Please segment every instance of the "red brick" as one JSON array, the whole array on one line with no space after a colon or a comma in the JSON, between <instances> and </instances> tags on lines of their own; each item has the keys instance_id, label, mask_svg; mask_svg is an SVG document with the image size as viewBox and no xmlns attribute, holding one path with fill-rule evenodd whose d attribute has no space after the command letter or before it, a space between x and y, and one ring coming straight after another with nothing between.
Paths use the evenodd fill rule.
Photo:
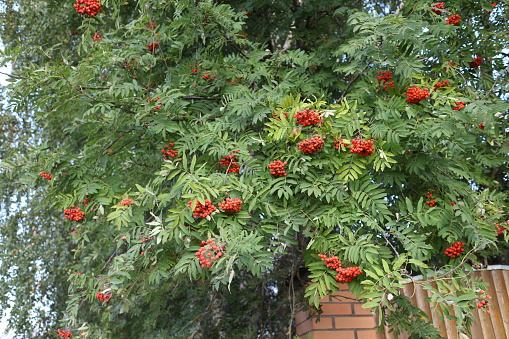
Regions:
<instances>
[{"instance_id":1,"label":"red brick","mask_svg":"<svg viewBox=\"0 0 509 339\"><path fill-rule=\"evenodd\" d=\"M340 329L371 329L376 326L375 322L375 318L372 316L356 316L354 317L335 317L335 328Z\"/></svg>"},{"instance_id":2,"label":"red brick","mask_svg":"<svg viewBox=\"0 0 509 339\"><path fill-rule=\"evenodd\" d=\"M377 337L377 335L376 330L358 330L357 333L357 339L376 339Z\"/></svg>"},{"instance_id":3,"label":"red brick","mask_svg":"<svg viewBox=\"0 0 509 339\"><path fill-rule=\"evenodd\" d=\"M319 322L316 322L316 320L313 320L313 325L312 323L313 329L331 329L333 328L332 323L332 318L328 317L322 317L324 316L320 317Z\"/></svg>"},{"instance_id":4,"label":"red brick","mask_svg":"<svg viewBox=\"0 0 509 339\"><path fill-rule=\"evenodd\" d=\"M362 305L363 304L354 304L354 314L357 315L372 315L371 309L367 308L363 308Z\"/></svg>"},{"instance_id":5,"label":"red brick","mask_svg":"<svg viewBox=\"0 0 509 339\"><path fill-rule=\"evenodd\" d=\"M343 291L348 291L349 289L348 284L344 283L338 283L338 290Z\"/></svg>"},{"instance_id":6,"label":"red brick","mask_svg":"<svg viewBox=\"0 0 509 339\"><path fill-rule=\"evenodd\" d=\"M303 322L296 326L296 331L298 336L304 335L305 334L313 329L313 324L311 319L307 319L309 320Z\"/></svg>"},{"instance_id":7,"label":"red brick","mask_svg":"<svg viewBox=\"0 0 509 339\"><path fill-rule=\"evenodd\" d=\"M301 323L309 318L309 311L307 310L305 311L300 311L296 313L295 318L295 322L297 325Z\"/></svg>"},{"instance_id":8,"label":"red brick","mask_svg":"<svg viewBox=\"0 0 509 339\"><path fill-rule=\"evenodd\" d=\"M330 302L334 302L335 301L331 299L331 296L327 296L319 300L320 305L321 304Z\"/></svg>"},{"instance_id":9,"label":"red brick","mask_svg":"<svg viewBox=\"0 0 509 339\"><path fill-rule=\"evenodd\" d=\"M323 311L322 315L351 315L352 313L352 304L344 303L331 303L327 304L322 304L322 308L321 308Z\"/></svg>"},{"instance_id":10,"label":"red brick","mask_svg":"<svg viewBox=\"0 0 509 339\"><path fill-rule=\"evenodd\" d=\"M354 331L317 331L313 332L313 339L355 339L355 335ZM304 339L306 338L301 338Z\"/></svg>"}]
</instances>

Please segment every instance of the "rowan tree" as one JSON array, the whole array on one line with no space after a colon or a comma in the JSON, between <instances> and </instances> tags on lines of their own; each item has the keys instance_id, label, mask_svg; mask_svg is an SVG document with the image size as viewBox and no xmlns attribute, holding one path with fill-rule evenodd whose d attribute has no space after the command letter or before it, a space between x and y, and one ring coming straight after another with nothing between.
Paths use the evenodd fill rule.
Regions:
<instances>
[{"instance_id":1,"label":"rowan tree","mask_svg":"<svg viewBox=\"0 0 509 339\"><path fill-rule=\"evenodd\" d=\"M9 325L22 337L50 338L69 334L91 338L163 337L272 338L293 337L293 316L300 307L319 308L319 299L337 290L339 282L346 282L367 308L378 311L381 326L388 326L397 334L407 330L417 338L438 338L438 332L397 289L414 275L429 277L422 284L434 293L433 302L458 323L458 332L468 334L477 290L487 284L469 277L473 267L502 261L507 242L508 141L507 4L456 0L437 7L438 3L423 1L217 1L82 1L78 2L5 0L2 16L3 64L10 65L9 84L3 89L1 161L1 264L2 310L10 309Z\"/></svg>"}]
</instances>

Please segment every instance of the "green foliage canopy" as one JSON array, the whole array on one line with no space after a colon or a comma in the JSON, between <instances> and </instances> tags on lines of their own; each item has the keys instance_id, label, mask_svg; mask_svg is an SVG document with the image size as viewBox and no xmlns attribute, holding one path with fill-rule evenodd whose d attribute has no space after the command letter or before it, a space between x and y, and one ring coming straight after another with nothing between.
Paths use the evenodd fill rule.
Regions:
<instances>
[{"instance_id":1,"label":"green foliage canopy","mask_svg":"<svg viewBox=\"0 0 509 339\"><path fill-rule=\"evenodd\" d=\"M508 156L507 49L507 5L458 0L448 2L440 15L431 11L433 3L422 1L292 1L102 1L103 11L91 18L79 16L67 1L5 1L2 16L3 62L12 66L1 117L3 134L0 149L1 221L1 269L2 309L11 308L10 324L22 337L55 337L57 327L91 338L162 337L284 337L292 334L292 317L302 299L317 308L320 298L337 289L336 271L327 268L317 255L337 256L346 266L359 266L362 273L349 286L365 303L365 307L378 309L381 321L398 333L405 329L428 338L438 335L397 291L410 276L422 274L436 281L438 288L424 282L444 312L454 311L460 333L468 333L476 288L485 284L468 278L472 264L489 259L506 245L506 234L497 235L495 223L502 225L507 220ZM219 245L222 254L209 268L200 266L196 253L207 238ZM304 153L297 144L315 136L321 136L324 145L317 153ZM321 115L318 124L301 125L293 115L308 108ZM365 156L351 152L356 139L373 142L374 154ZM218 209L206 218L193 217L193 210L208 199ZM467 245L459 258L450 259L442 252L459 240ZM242 200L241 210L231 214L217 205L228 198ZM413 86L428 90L430 96L417 103L406 101ZM86 213L83 221L68 221L62 212L74 205ZM268 165L277 159L286 163L287 176L273 176ZM458 26L447 24L446 19L456 13L462 17ZM229 156L236 165L220 166L221 159ZM477 56L484 60L478 68L470 64ZM112 298L109 302L97 300L98 293ZM162 156L169 149L179 152L177 156ZM40 171L53 175L51 181L39 176Z\"/></svg>"}]
</instances>

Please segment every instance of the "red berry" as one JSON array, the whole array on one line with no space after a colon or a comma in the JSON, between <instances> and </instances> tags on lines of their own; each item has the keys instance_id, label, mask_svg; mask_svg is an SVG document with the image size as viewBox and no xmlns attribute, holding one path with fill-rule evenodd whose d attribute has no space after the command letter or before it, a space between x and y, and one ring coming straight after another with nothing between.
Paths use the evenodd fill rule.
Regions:
<instances>
[{"instance_id":1,"label":"red berry","mask_svg":"<svg viewBox=\"0 0 509 339\"><path fill-rule=\"evenodd\" d=\"M379 71L379 74L381 74L377 77L378 83L382 83L383 84L383 88L386 92L388 89L388 87L395 88L394 85L394 81L388 82L388 80L392 79L392 72L390 71Z\"/></svg>"},{"instance_id":2,"label":"red berry","mask_svg":"<svg viewBox=\"0 0 509 339\"><path fill-rule=\"evenodd\" d=\"M343 142L343 139L338 137L332 137L336 140L333 141L333 147L334 145L335 149L339 149L341 145L342 146L347 146L350 144Z\"/></svg>"},{"instance_id":3,"label":"red berry","mask_svg":"<svg viewBox=\"0 0 509 339\"><path fill-rule=\"evenodd\" d=\"M133 203L133 201L131 199L127 198L125 199L123 199L119 204L119 205L128 206L132 205Z\"/></svg>"},{"instance_id":4,"label":"red berry","mask_svg":"<svg viewBox=\"0 0 509 339\"><path fill-rule=\"evenodd\" d=\"M72 221L80 221L84 219L85 214L82 210L81 212L81 208L73 208L75 207L73 204L72 208L64 210L64 217Z\"/></svg>"},{"instance_id":5,"label":"red berry","mask_svg":"<svg viewBox=\"0 0 509 339\"><path fill-rule=\"evenodd\" d=\"M210 268L212 265L212 261L217 260L223 256L223 251L226 250L224 246L222 248L216 245L212 239L207 239L207 241L203 241L199 244L201 245L200 249L196 252L196 256L198 257L200 265L205 268Z\"/></svg>"},{"instance_id":6,"label":"red berry","mask_svg":"<svg viewBox=\"0 0 509 339\"><path fill-rule=\"evenodd\" d=\"M450 87L450 85L448 81L449 80L446 80L442 82L438 82L434 85L434 89L432 90L436 91L438 88L445 87Z\"/></svg>"},{"instance_id":7,"label":"red berry","mask_svg":"<svg viewBox=\"0 0 509 339\"><path fill-rule=\"evenodd\" d=\"M463 102L455 102L455 104L456 106L452 109L456 110L460 110L465 107L465 103Z\"/></svg>"},{"instance_id":8,"label":"red berry","mask_svg":"<svg viewBox=\"0 0 509 339\"><path fill-rule=\"evenodd\" d=\"M73 6L78 14L85 14L89 17L92 17L99 13L102 9L101 5L98 0L76 0L77 4L74 4Z\"/></svg>"},{"instance_id":9,"label":"red berry","mask_svg":"<svg viewBox=\"0 0 509 339\"><path fill-rule=\"evenodd\" d=\"M453 14L455 15L450 16L446 21L447 24L457 26L459 25L461 18L461 16L457 14Z\"/></svg>"},{"instance_id":10,"label":"red berry","mask_svg":"<svg viewBox=\"0 0 509 339\"><path fill-rule=\"evenodd\" d=\"M357 276L363 273L364 272L360 271L359 266L355 266L357 267L340 268L342 267L335 269L338 273L335 279L339 282L350 282Z\"/></svg>"},{"instance_id":11,"label":"red berry","mask_svg":"<svg viewBox=\"0 0 509 339\"><path fill-rule=\"evenodd\" d=\"M229 198L226 199L226 200L221 203L217 204L223 211L231 213L235 213L241 210L241 206L240 205L244 202L238 198L233 199Z\"/></svg>"},{"instance_id":12,"label":"red berry","mask_svg":"<svg viewBox=\"0 0 509 339\"><path fill-rule=\"evenodd\" d=\"M469 63L469 67L472 68L476 68L480 66L483 61L483 58L481 57L477 57L472 60L474 61L468 62Z\"/></svg>"},{"instance_id":13,"label":"red berry","mask_svg":"<svg viewBox=\"0 0 509 339\"><path fill-rule=\"evenodd\" d=\"M175 158L178 156L178 152L179 151L169 148L174 146L174 144L175 143L171 142L168 144L161 150L164 158ZM160 98L156 98L155 101L156 101ZM150 102L150 97L149 100Z\"/></svg>"},{"instance_id":14,"label":"red berry","mask_svg":"<svg viewBox=\"0 0 509 339\"><path fill-rule=\"evenodd\" d=\"M350 151L351 153L356 154L363 156L370 156L372 155L374 151L373 142L372 140L363 140L359 138L358 138L351 140Z\"/></svg>"},{"instance_id":15,"label":"red berry","mask_svg":"<svg viewBox=\"0 0 509 339\"><path fill-rule=\"evenodd\" d=\"M208 216L214 213L217 209L212 203L210 200L206 199L205 201L205 205L203 205L198 201L196 202L196 206L194 210L193 211L193 217L196 218L200 218L204 219ZM188 203L188 207L192 207L193 201L194 200L190 200Z\"/></svg>"},{"instance_id":16,"label":"red berry","mask_svg":"<svg viewBox=\"0 0 509 339\"><path fill-rule=\"evenodd\" d=\"M71 332L60 329L57 330L58 335L62 338L68 338L72 337L72 336Z\"/></svg>"},{"instance_id":17,"label":"red berry","mask_svg":"<svg viewBox=\"0 0 509 339\"><path fill-rule=\"evenodd\" d=\"M42 172L41 172L38 174L48 180L51 180L52 179L52 175Z\"/></svg>"},{"instance_id":18,"label":"red berry","mask_svg":"<svg viewBox=\"0 0 509 339\"><path fill-rule=\"evenodd\" d=\"M444 4L444 2L441 2L432 6L434 7L430 10L434 13L438 15L441 15L442 13L443 12L438 9L445 9Z\"/></svg>"},{"instance_id":19,"label":"red berry","mask_svg":"<svg viewBox=\"0 0 509 339\"><path fill-rule=\"evenodd\" d=\"M227 168L226 172L229 173L239 173L240 171L241 165L237 162L236 151L235 151L226 156L223 157L220 161L219 165Z\"/></svg>"},{"instance_id":20,"label":"red berry","mask_svg":"<svg viewBox=\"0 0 509 339\"><path fill-rule=\"evenodd\" d=\"M276 160L269 164L268 165L269 169L270 167L270 174L279 177L287 176L287 174L284 167L287 163L279 160Z\"/></svg>"},{"instance_id":21,"label":"red berry","mask_svg":"<svg viewBox=\"0 0 509 339\"><path fill-rule=\"evenodd\" d=\"M158 45L159 47L159 43L157 42L155 42L151 44L146 44L146 48L147 47L149 51L153 51Z\"/></svg>"},{"instance_id":22,"label":"red berry","mask_svg":"<svg viewBox=\"0 0 509 339\"><path fill-rule=\"evenodd\" d=\"M318 254L318 255L321 259L323 261L326 263L326 267L331 269L335 270L341 267L342 265L341 261L335 256L328 258L323 254Z\"/></svg>"},{"instance_id":23,"label":"red berry","mask_svg":"<svg viewBox=\"0 0 509 339\"><path fill-rule=\"evenodd\" d=\"M297 119L297 124L299 124L305 126L314 125L319 123L322 122L320 115L313 110L308 109L307 107L304 111L297 111L295 115L294 116L295 119Z\"/></svg>"},{"instance_id":24,"label":"red berry","mask_svg":"<svg viewBox=\"0 0 509 339\"><path fill-rule=\"evenodd\" d=\"M318 134L313 137L305 140L298 143L299 149L305 153L308 154L316 153L317 152L323 148L324 141Z\"/></svg>"},{"instance_id":25,"label":"red berry","mask_svg":"<svg viewBox=\"0 0 509 339\"><path fill-rule=\"evenodd\" d=\"M418 103L423 100L427 99L430 95L429 91L427 88L421 89L417 86L413 86L413 87L408 88L404 95L408 96L409 97L405 100L409 103Z\"/></svg>"},{"instance_id":26,"label":"red berry","mask_svg":"<svg viewBox=\"0 0 509 339\"><path fill-rule=\"evenodd\" d=\"M97 292L96 294L96 298L101 301L104 301L108 303L111 301L111 297L112 298L110 293L106 294L105 294L101 292Z\"/></svg>"},{"instance_id":27,"label":"red berry","mask_svg":"<svg viewBox=\"0 0 509 339\"><path fill-rule=\"evenodd\" d=\"M445 250L444 253L445 254L451 258L454 258L459 256L464 250L463 246L466 244L461 242L457 242Z\"/></svg>"}]
</instances>

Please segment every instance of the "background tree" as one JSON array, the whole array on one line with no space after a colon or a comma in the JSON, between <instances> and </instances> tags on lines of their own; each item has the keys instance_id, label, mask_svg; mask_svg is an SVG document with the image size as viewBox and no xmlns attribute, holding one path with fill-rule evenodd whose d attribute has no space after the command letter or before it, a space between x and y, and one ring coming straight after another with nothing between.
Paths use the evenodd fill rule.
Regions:
<instances>
[{"instance_id":1,"label":"background tree","mask_svg":"<svg viewBox=\"0 0 509 339\"><path fill-rule=\"evenodd\" d=\"M376 1L341 2L335 1L151 1L82 1L74 8L68 1L4 1L2 20L3 62L13 67L2 113L1 179L2 309L11 308L10 326L24 338L76 335L92 338L157 337L292 337L294 312L305 302L317 308L319 298L337 289L337 282L349 282L351 290L381 313L381 323L429 339L438 334L397 290L403 280L420 273L438 282L435 297L445 312L454 312L461 333L467 333L482 281L472 281L467 272L480 263L499 262L506 244L508 143L507 138L507 9L504 3L453 1L447 3Z\"/></svg>"}]
</instances>

